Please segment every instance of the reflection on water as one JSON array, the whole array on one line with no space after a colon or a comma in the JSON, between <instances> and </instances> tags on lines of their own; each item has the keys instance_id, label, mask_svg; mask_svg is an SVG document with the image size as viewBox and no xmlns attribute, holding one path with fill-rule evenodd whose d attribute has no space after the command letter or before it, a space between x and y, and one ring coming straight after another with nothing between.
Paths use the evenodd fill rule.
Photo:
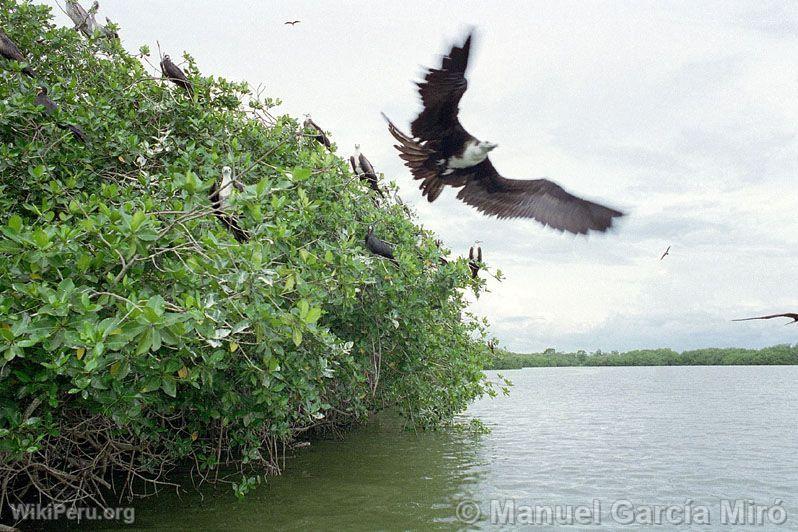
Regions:
<instances>
[{"instance_id":1,"label":"reflection on water","mask_svg":"<svg viewBox=\"0 0 798 532\"><path fill-rule=\"evenodd\" d=\"M767 505L780 498L788 514L787 527L798 527L798 367L543 368L503 372L515 383L510 396L480 400L463 417L476 416L492 429L491 434L479 436L454 432L411 433L403 431L395 421L383 419L347 435L344 440L318 442L289 459L284 477L272 478L241 502L225 491L201 499L192 493L180 500L171 495L144 501L137 508L135 529L222 529L343 530L459 528L454 509L462 500L479 500L484 517L473 526L491 528L484 516L489 513L489 500L515 499L517 505L591 505L599 499L604 529L619 528L608 513L613 500L628 499L637 504L684 504L687 499L709 506L714 525L705 529L719 529L719 500L745 498Z\"/></svg>"}]
</instances>

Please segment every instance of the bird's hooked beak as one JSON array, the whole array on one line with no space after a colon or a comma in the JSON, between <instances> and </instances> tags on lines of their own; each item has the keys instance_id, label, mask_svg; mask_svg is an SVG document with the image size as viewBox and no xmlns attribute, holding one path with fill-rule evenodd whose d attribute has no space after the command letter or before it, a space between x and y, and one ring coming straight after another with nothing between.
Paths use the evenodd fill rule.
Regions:
<instances>
[{"instance_id":1,"label":"bird's hooked beak","mask_svg":"<svg viewBox=\"0 0 798 532\"><path fill-rule=\"evenodd\" d=\"M483 142L482 145L486 151L491 151L497 147L498 147L498 144L490 142Z\"/></svg>"}]
</instances>

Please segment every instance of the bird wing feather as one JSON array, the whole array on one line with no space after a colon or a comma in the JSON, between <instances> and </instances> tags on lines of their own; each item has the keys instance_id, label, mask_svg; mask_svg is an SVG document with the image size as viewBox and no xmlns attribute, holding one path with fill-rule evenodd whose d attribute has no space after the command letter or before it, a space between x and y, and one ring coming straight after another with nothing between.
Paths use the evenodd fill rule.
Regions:
<instances>
[{"instance_id":1,"label":"bird wing feather","mask_svg":"<svg viewBox=\"0 0 798 532\"><path fill-rule=\"evenodd\" d=\"M555 183L546 179L524 180L506 179L498 174L488 158L481 163L460 172L467 178L464 187L459 191L457 198L485 213L500 218L532 218L543 224L558 230L579 234L585 234L590 230L604 231L612 225L614 218L624 215L620 211L574 196Z\"/></svg>"},{"instance_id":2,"label":"bird wing feather","mask_svg":"<svg viewBox=\"0 0 798 532\"><path fill-rule=\"evenodd\" d=\"M424 108L417 118L411 123L411 132L414 137L424 140L429 139L439 139L456 132L461 134L465 133L458 119L459 103L468 86L465 74L467 68L472 35L469 34L462 46L453 46L449 54L443 57L440 68L428 70L423 81L417 83Z\"/></svg>"},{"instance_id":3,"label":"bird wing feather","mask_svg":"<svg viewBox=\"0 0 798 532\"><path fill-rule=\"evenodd\" d=\"M734 321L740 321L759 320L776 318L783 317L789 318L798 321L798 313L781 313L777 314L762 316L731 320Z\"/></svg>"}]
</instances>

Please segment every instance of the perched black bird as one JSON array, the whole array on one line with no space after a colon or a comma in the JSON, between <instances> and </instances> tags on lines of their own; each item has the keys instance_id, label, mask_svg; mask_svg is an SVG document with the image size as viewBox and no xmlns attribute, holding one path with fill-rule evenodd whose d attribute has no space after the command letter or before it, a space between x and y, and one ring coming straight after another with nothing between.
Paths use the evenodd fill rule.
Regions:
<instances>
[{"instance_id":1,"label":"perched black bird","mask_svg":"<svg viewBox=\"0 0 798 532\"><path fill-rule=\"evenodd\" d=\"M495 353L495 349L496 345L494 340L492 339L491 339L487 342L487 346L491 352L491 353Z\"/></svg>"},{"instance_id":2,"label":"perched black bird","mask_svg":"<svg viewBox=\"0 0 798 532\"><path fill-rule=\"evenodd\" d=\"M286 25L291 25L292 27L298 23L302 22L299 20L295 20L293 21L287 21L283 24Z\"/></svg>"},{"instance_id":3,"label":"perched black bird","mask_svg":"<svg viewBox=\"0 0 798 532\"><path fill-rule=\"evenodd\" d=\"M221 183L213 183L209 196L215 215L224 226L232 233L234 237L240 244L248 241L249 235L240 226L236 218L224 211L228 205L228 201L234 187L239 191L243 190L243 185L232 179L232 171L230 167L226 166L222 168L222 176Z\"/></svg>"},{"instance_id":4,"label":"perched black bird","mask_svg":"<svg viewBox=\"0 0 798 532\"><path fill-rule=\"evenodd\" d=\"M483 262L482 257L482 252L480 246L476 246L476 248L472 246L469 251L469 261L468 265L473 279L477 279L479 271Z\"/></svg>"},{"instance_id":5,"label":"perched black bird","mask_svg":"<svg viewBox=\"0 0 798 532\"><path fill-rule=\"evenodd\" d=\"M48 116L52 116L57 112L58 108L56 104L48 97L48 91L46 87L39 87L35 100L35 104L44 107L45 112ZM75 139L85 144L87 140L85 133L78 127L67 123L65 124L56 122L57 127L61 129L70 131Z\"/></svg>"},{"instance_id":6,"label":"perched black bird","mask_svg":"<svg viewBox=\"0 0 798 532\"><path fill-rule=\"evenodd\" d=\"M369 160L361 153L359 144L355 144L355 154L350 157L350 163L354 172L359 178L367 183L369 187L376 191L380 197L384 198L384 195L379 186L378 178L374 169Z\"/></svg>"},{"instance_id":7,"label":"perched black bird","mask_svg":"<svg viewBox=\"0 0 798 532\"><path fill-rule=\"evenodd\" d=\"M311 129L316 133L312 137L327 148L331 148L331 143L325 133L323 129L314 122L311 118L309 114L305 114L306 119L303 125L304 129Z\"/></svg>"},{"instance_id":8,"label":"perched black bird","mask_svg":"<svg viewBox=\"0 0 798 532\"><path fill-rule=\"evenodd\" d=\"M669 255L669 252L671 248L670 244L662 255L660 259L660 261L664 259L665 257Z\"/></svg>"},{"instance_id":9,"label":"perched black bird","mask_svg":"<svg viewBox=\"0 0 798 532\"><path fill-rule=\"evenodd\" d=\"M17 46L0 27L0 55L9 60L20 62L25 62L25 57ZM34 73L32 69L26 66L22 68L22 72L32 78L34 77Z\"/></svg>"},{"instance_id":10,"label":"perched black bird","mask_svg":"<svg viewBox=\"0 0 798 532\"><path fill-rule=\"evenodd\" d=\"M374 236L373 231L373 227L369 226L365 240L366 247L373 253L388 259L398 266L398 263L395 258L393 252L393 246L390 244Z\"/></svg>"},{"instance_id":11,"label":"perched black bird","mask_svg":"<svg viewBox=\"0 0 798 532\"><path fill-rule=\"evenodd\" d=\"M180 68L173 63L168 54L165 54L160 64L163 76L176 85L186 90L191 95L193 95L193 86L191 82Z\"/></svg>"},{"instance_id":12,"label":"perched black bird","mask_svg":"<svg viewBox=\"0 0 798 532\"><path fill-rule=\"evenodd\" d=\"M760 320L777 318L782 317L794 320L786 324L789 325L794 323L798 323L798 313L782 313L778 314L764 316L739 319L731 320L734 321L739 321Z\"/></svg>"},{"instance_id":13,"label":"perched black bird","mask_svg":"<svg viewBox=\"0 0 798 532\"><path fill-rule=\"evenodd\" d=\"M415 178L422 181L420 188L429 201L433 202L440 194L445 186L463 187L458 193L457 198L486 214L504 218L531 218L556 229L584 235L590 230L604 231L611 226L615 217L623 216L621 212L571 195L555 183L546 179L518 180L503 178L494 168L487 154L498 146L493 143L476 139L463 128L458 119L459 103L467 88L466 73L472 36L469 35L462 46L454 46L447 56L443 57L440 69L429 69L424 80L417 83L424 109L411 124L412 137L403 133L387 118L389 130L399 143L396 147Z\"/></svg>"}]
</instances>

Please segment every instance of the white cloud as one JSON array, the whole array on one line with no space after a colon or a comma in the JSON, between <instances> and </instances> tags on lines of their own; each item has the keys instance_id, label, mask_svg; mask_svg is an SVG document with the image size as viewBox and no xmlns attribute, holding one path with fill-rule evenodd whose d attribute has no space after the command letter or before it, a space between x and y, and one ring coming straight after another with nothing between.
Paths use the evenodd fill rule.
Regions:
<instances>
[{"instance_id":1,"label":"white cloud","mask_svg":"<svg viewBox=\"0 0 798 532\"><path fill-rule=\"evenodd\" d=\"M379 171L399 182L404 200L417 206L422 224L439 233L454 253L465 253L473 240L481 240L487 262L507 275L503 284L489 280L490 291L474 302L474 311L488 316L503 344L519 350L597 348L606 350L669 345L678 349L716 345L758 346L798 340L798 330L769 322L730 323L729 319L755 313L795 309L798 304L798 70L798 3L785 1L747 2L564 2L548 3L467 1L279 2L218 0L213 2L104 0L101 12L121 24L123 41L130 50L157 42L174 56L189 50L203 72L264 85L268 94L285 100L281 111L297 116L306 112L331 132L343 156L358 142ZM432 205L423 200L397 156L379 113L383 111L403 125L417 113L418 101L411 81L472 23L479 25L468 90L462 102L462 121L476 136L500 143L492 158L503 175L520 178L548 176L572 191L625 208L631 213L616 233L574 239L529 222L486 220L447 192ZM659 263L659 253L672 243L672 255ZM302 19L296 27L283 26L283 20Z\"/></svg>"}]
</instances>

